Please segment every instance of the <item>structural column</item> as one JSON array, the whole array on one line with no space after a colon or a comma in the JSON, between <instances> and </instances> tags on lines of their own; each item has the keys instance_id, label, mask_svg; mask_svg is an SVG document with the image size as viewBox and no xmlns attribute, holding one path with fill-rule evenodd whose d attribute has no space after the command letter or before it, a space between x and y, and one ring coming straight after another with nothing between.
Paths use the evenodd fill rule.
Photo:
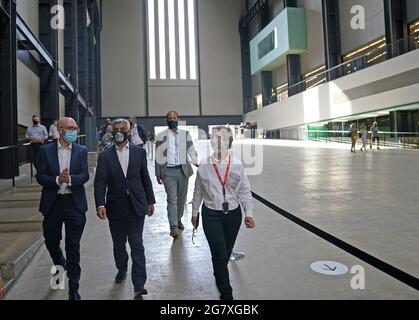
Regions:
<instances>
[{"instance_id":1,"label":"structural column","mask_svg":"<svg viewBox=\"0 0 419 320\"><path fill-rule=\"evenodd\" d=\"M386 51L389 59L393 57L401 54L407 51L408 39L407 7L406 0L384 0L385 31L386 33L386 41L388 45L391 45L391 49Z\"/></svg>"},{"instance_id":2,"label":"structural column","mask_svg":"<svg viewBox=\"0 0 419 320\"><path fill-rule=\"evenodd\" d=\"M76 89L76 93L78 90L78 39L77 0L64 0L65 18L64 43L65 69L65 73L73 84ZM79 103L76 95L69 93L65 96L66 116L72 117L78 123L80 122L79 115Z\"/></svg>"},{"instance_id":3,"label":"structural column","mask_svg":"<svg viewBox=\"0 0 419 320\"><path fill-rule=\"evenodd\" d=\"M10 0L2 0L0 10L0 116L0 147L11 146L17 146L12 149L0 150L0 179L10 179L14 176L19 175L18 156L18 151L17 147L18 143L17 120L17 93L16 70L16 5L14 1Z\"/></svg>"},{"instance_id":4,"label":"structural column","mask_svg":"<svg viewBox=\"0 0 419 320\"><path fill-rule=\"evenodd\" d=\"M95 56L95 89L96 97L95 101L96 105L96 110L95 114L97 118L101 117L102 113L101 92L101 28L102 30L101 15L103 13L96 8L97 12L95 22L95 34L94 32L95 40L94 52Z\"/></svg>"},{"instance_id":5,"label":"structural column","mask_svg":"<svg viewBox=\"0 0 419 320\"><path fill-rule=\"evenodd\" d=\"M265 106L269 104L271 99L273 86L273 75L272 71L262 71L261 74L261 78L262 100L262 105ZM265 2L259 12L259 31L263 30L271 21L270 15L270 11L269 2Z\"/></svg>"},{"instance_id":6,"label":"structural column","mask_svg":"<svg viewBox=\"0 0 419 320\"><path fill-rule=\"evenodd\" d=\"M249 29L249 25L241 22L240 27L241 55L242 67L242 76L243 98L243 113L245 114L250 112L254 110L253 104L252 89L251 61L250 58L250 48Z\"/></svg>"},{"instance_id":7,"label":"structural column","mask_svg":"<svg viewBox=\"0 0 419 320\"><path fill-rule=\"evenodd\" d=\"M287 64L288 86L288 95L291 96L299 93L305 89L301 86L295 86L302 80L301 75L301 66L300 55L287 55ZM297 7L297 0L284 0L284 10L288 7Z\"/></svg>"},{"instance_id":8,"label":"structural column","mask_svg":"<svg viewBox=\"0 0 419 320\"><path fill-rule=\"evenodd\" d=\"M88 89L89 84L89 80L88 76L89 74L88 59L88 45L87 22L87 12L88 8L87 4L87 0L77 0L78 22L78 77L79 91L84 97L88 105L90 101L90 93ZM80 118L79 125L83 134L85 131L85 125L84 120L87 114L86 110L83 108L80 109L79 120Z\"/></svg>"},{"instance_id":9,"label":"structural column","mask_svg":"<svg viewBox=\"0 0 419 320\"><path fill-rule=\"evenodd\" d=\"M342 63L342 55L341 44L340 27L339 8L338 1L334 0L322 0L323 24L324 41L325 51L325 59L326 69L328 70L337 66ZM327 80L330 81L340 77L342 74L342 70L338 69L335 69L327 74Z\"/></svg>"},{"instance_id":10,"label":"structural column","mask_svg":"<svg viewBox=\"0 0 419 320\"><path fill-rule=\"evenodd\" d=\"M59 94L60 90L58 72L59 68L58 63L58 29L51 28L51 8L57 4L57 0L39 0L39 37L41 42L53 58L53 69L46 62L41 62L40 67L40 91L41 116L43 124L48 128L59 116Z\"/></svg>"}]
</instances>

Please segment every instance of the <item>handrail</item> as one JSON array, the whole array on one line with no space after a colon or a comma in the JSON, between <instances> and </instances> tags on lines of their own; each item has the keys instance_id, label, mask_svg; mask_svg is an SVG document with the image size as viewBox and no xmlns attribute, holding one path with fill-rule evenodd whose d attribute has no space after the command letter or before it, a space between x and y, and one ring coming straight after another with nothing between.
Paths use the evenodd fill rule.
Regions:
<instances>
[{"instance_id":1,"label":"handrail","mask_svg":"<svg viewBox=\"0 0 419 320\"><path fill-rule=\"evenodd\" d=\"M345 130L341 131L337 130L307 130L303 129L299 131L303 131L309 132L326 133L348 133L349 131L350 130ZM399 134L397 135L403 134L408 135L406 134L413 135L418 135L419 137L419 132L396 132L382 131L378 131L379 134ZM295 131L297 130L289 129L282 129L280 130L287 131ZM371 131L368 131L368 133L371 133ZM360 129L356 130L359 131L359 130Z\"/></svg>"},{"instance_id":2,"label":"handrail","mask_svg":"<svg viewBox=\"0 0 419 320\"><path fill-rule=\"evenodd\" d=\"M387 52L388 54L388 49L397 46L395 45L406 44L407 48L406 52L409 52L419 48L419 44L411 50L410 45L411 41L419 35L414 34L407 37L407 44L404 39L399 39L392 43L388 44L381 48L377 48L373 50L368 54L353 58L338 65L328 69L318 74L303 80L299 82L288 87L288 90L302 85L313 80L322 77L326 76L332 72L337 70L347 65L361 60L367 58L375 53L382 52ZM344 76L344 75L339 76L334 79L335 80ZM400 54L392 55L392 57L399 56ZM364 69L363 67L358 70ZM356 68L354 71L358 71Z\"/></svg>"}]
</instances>

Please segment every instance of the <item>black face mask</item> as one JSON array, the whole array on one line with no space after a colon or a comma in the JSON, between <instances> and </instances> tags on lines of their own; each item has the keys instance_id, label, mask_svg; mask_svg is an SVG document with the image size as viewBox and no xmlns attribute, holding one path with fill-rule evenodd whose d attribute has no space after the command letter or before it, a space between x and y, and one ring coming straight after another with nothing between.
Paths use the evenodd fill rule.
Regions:
<instances>
[{"instance_id":1,"label":"black face mask","mask_svg":"<svg viewBox=\"0 0 419 320\"><path fill-rule=\"evenodd\" d=\"M167 121L167 122L169 129L177 129L178 127L178 121L170 120Z\"/></svg>"},{"instance_id":2,"label":"black face mask","mask_svg":"<svg viewBox=\"0 0 419 320\"><path fill-rule=\"evenodd\" d=\"M128 140L129 136L128 132L120 132L118 131L113 133L113 138L116 143L120 144L126 142Z\"/></svg>"},{"instance_id":3,"label":"black face mask","mask_svg":"<svg viewBox=\"0 0 419 320\"><path fill-rule=\"evenodd\" d=\"M39 123L39 121L33 121L33 123L34 125L38 125Z\"/></svg>"}]
</instances>

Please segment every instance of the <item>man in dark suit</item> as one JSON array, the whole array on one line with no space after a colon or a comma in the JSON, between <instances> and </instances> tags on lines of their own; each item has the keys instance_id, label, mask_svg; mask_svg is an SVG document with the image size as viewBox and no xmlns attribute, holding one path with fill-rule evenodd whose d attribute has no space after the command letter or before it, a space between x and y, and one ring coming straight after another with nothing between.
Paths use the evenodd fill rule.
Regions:
<instances>
[{"instance_id":1,"label":"man in dark suit","mask_svg":"<svg viewBox=\"0 0 419 320\"><path fill-rule=\"evenodd\" d=\"M142 295L148 294L144 286L147 278L146 269L146 263L142 235L146 214L150 217L154 214L154 208L155 200L152 185L147 167L146 150L129 143L130 129L130 123L124 119L113 120L113 133L115 146L103 152L99 156L95 180L95 198L98 217L103 220L108 219L113 242L113 248L115 261L118 272L115 278L115 283L122 283L126 278L128 266L128 255L126 249L127 239L131 249L132 265L132 280L134 287L135 299L142 299Z\"/></svg>"},{"instance_id":2,"label":"man in dark suit","mask_svg":"<svg viewBox=\"0 0 419 320\"><path fill-rule=\"evenodd\" d=\"M81 272L80 263L80 242L86 221L87 202L84 184L89 180L88 165L88 152L86 147L76 144L79 129L76 122L70 118L61 118L58 123L58 129L60 136L57 142L42 146L39 155L38 171L36 177L39 184L43 186L39 210L44 215L43 228L46 246L55 266L61 266L66 269L69 280L69 300L80 300L81 298L78 292ZM65 246L67 259L65 259L60 246L62 238L62 228L65 224Z\"/></svg>"}]
</instances>

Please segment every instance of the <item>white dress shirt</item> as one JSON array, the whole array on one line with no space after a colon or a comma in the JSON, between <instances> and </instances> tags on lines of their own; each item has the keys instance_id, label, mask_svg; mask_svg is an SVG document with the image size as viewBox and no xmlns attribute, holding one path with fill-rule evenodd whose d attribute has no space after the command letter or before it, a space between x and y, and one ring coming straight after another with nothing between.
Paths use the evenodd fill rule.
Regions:
<instances>
[{"instance_id":1,"label":"white dress shirt","mask_svg":"<svg viewBox=\"0 0 419 320\"><path fill-rule=\"evenodd\" d=\"M140 136L139 137L138 128L136 124L131 130L131 140L133 144L137 146L141 145L145 144L144 143Z\"/></svg>"},{"instance_id":2,"label":"white dress shirt","mask_svg":"<svg viewBox=\"0 0 419 320\"><path fill-rule=\"evenodd\" d=\"M60 142L61 141L57 141L58 147L58 156L60 171L60 173L62 173L64 169L69 169L68 170L69 176L70 174L70 167L72 148L72 144L71 144L67 147L62 146ZM72 192L70 186L71 188L71 177L70 175L69 178L69 183L64 183L60 185L59 180L59 176L57 176L56 181L57 185L60 187L58 193L61 194L71 194Z\"/></svg>"},{"instance_id":3,"label":"white dress shirt","mask_svg":"<svg viewBox=\"0 0 419 320\"><path fill-rule=\"evenodd\" d=\"M129 164L129 143L127 143L124 147L120 148L117 146L116 145L116 150L119 161L119 162L124 173L125 178L126 177Z\"/></svg>"},{"instance_id":4,"label":"white dress shirt","mask_svg":"<svg viewBox=\"0 0 419 320\"><path fill-rule=\"evenodd\" d=\"M198 170L192 204L193 208L192 215L197 218L202 201L207 208L218 211L223 210L222 205L224 201L223 189L212 163L216 164L221 177L224 181L228 161L228 157L220 162L211 156L201 162ZM251 192L250 182L245 174L243 165L237 158L230 157L231 161L229 174L227 179L226 190L226 200L229 204L230 211L237 209L241 203L243 207L244 211L246 217L253 217L253 198Z\"/></svg>"},{"instance_id":5,"label":"white dress shirt","mask_svg":"<svg viewBox=\"0 0 419 320\"><path fill-rule=\"evenodd\" d=\"M56 125L55 123L50 126L49 135L51 137L54 139L58 140L60 137L60 133L59 135L57 124Z\"/></svg>"},{"instance_id":6,"label":"white dress shirt","mask_svg":"<svg viewBox=\"0 0 419 320\"><path fill-rule=\"evenodd\" d=\"M168 140L167 161L167 166L170 167L177 166L181 165L180 156L180 154L179 131L173 132L172 130L168 130Z\"/></svg>"}]
</instances>

